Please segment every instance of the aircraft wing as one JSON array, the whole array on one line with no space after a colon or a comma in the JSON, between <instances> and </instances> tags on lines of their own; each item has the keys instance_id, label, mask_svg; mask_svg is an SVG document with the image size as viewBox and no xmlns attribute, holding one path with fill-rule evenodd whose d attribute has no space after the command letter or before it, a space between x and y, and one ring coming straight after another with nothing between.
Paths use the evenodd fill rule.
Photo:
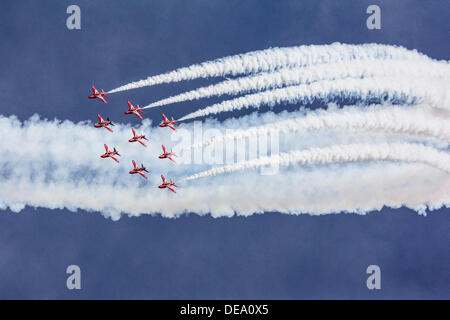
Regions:
<instances>
[{"instance_id":1,"label":"aircraft wing","mask_svg":"<svg viewBox=\"0 0 450 320\"><path fill-rule=\"evenodd\" d=\"M162 145L163 153L166 153L166 149L164 145Z\"/></svg>"},{"instance_id":2,"label":"aircraft wing","mask_svg":"<svg viewBox=\"0 0 450 320\"><path fill-rule=\"evenodd\" d=\"M133 165L136 170L137 168L136 164L134 160L132 160Z\"/></svg>"},{"instance_id":3,"label":"aircraft wing","mask_svg":"<svg viewBox=\"0 0 450 320\"><path fill-rule=\"evenodd\" d=\"M163 183L164 185L166 182L165 177L162 175L161 176Z\"/></svg>"},{"instance_id":4,"label":"aircraft wing","mask_svg":"<svg viewBox=\"0 0 450 320\"><path fill-rule=\"evenodd\" d=\"M169 186L167 188L173 192L176 193L176 191Z\"/></svg>"},{"instance_id":5,"label":"aircraft wing","mask_svg":"<svg viewBox=\"0 0 450 320\"><path fill-rule=\"evenodd\" d=\"M105 143L104 145L106 152L110 151L108 149L108 147Z\"/></svg>"},{"instance_id":6,"label":"aircraft wing","mask_svg":"<svg viewBox=\"0 0 450 320\"><path fill-rule=\"evenodd\" d=\"M141 119L143 119L141 115L136 111L133 113Z\"/></svg>"},{"instance_id":7,"label":"aircraft wing","mask_svg":"<svg viewBox=\"0 0 450 320\"><path fill-rule=\"evenodd\" d=\"M175 131L176 131L176 129L172 124L168 124L169 127Z\"/></svg>"},{"instance_id":8,"label":"aircraft wing","mask_svg":"<svg viewBox=\"0 0 450 320\"><path fill-rule=\"evenodd\" d=\"M106 126L104 126L104 128L111 132L113 132L113 130Z\"/></svg>"},{"instance_id":9,"label":"aircraft wing","mask_svg":"<svg viewBox=\"0 0 450 320\"><path fill-rule=\"evenodd\" d=\"M172 162L176 163L176 161L170 157L168 157Z\"/></svg>"},{"instance_id":10,"label":"aircraft wing","mask_svg":"<svg viewBox=\"0 0 450 320\"><path fill-rule=\"evenodd\" d=\"M135 128L132 128L133 136L136 137L136 133L134 129Z\"/></svg>"},{"instance_id":11,"label":"aircraft wing","mask_svg":"<svg viewBox=\"0 0 450 320\"><path fill-rule=\"evenodd\" d=\"M128 101L128 103L129 109L133 109L133 107L130 101Z\"/></svg>"},{"instance_id":12,"label":"aircraft wing","mask_svg":"<svg viewBox=\"0 0 450 320\"><path fill-rule=\"evenodd\" d=\"M138 140L139 143L145 147L147 147L145 143L144 143L140 140Z\"/></svg>"},{"instance_id":13,"label":"aircraft wing","mask_svg":"<svg viewBox=\"0 0 450 320\"><path fill-rule=\"evenodd\" d=\"M118 161L115 157L111 156L110 157L118 163L120 163L119 160Z\"/></svg>"},{"instance_id":14,"label":"aircraft wing","mask_svg":"<svg viewBox=\"0 0 450 320\"><path fill-rule=\"evenodd\" d=\"M163 116L164 122L168 122L168 119L164 113L161 115Z\"/></svg>"},{"instance_id":15,"label":"aircraft wing","mask_svg":"<svg viewBox=\"0 0 450 320\"><path fill-rule=\"evenodd\" d=\"M101 116L99 115L101 114L97 114L99 121L99 122L103 122L103 120Z\"/></svg>"},{"instance_id":16,"label":"aircraft wing","mask_svg":"<svg viewBox=\"0 0 450 320\"><path fill-rule=\"evenodd\" d=\"M138 173L146 179L148 179L146 175L141 172Z\"/></svg>"}]
</instances>

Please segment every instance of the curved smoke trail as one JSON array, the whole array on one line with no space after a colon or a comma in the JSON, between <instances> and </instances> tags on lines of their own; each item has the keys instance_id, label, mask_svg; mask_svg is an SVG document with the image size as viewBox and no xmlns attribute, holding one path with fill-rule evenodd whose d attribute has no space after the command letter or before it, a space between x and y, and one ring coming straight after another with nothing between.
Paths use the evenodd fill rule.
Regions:
<instances>
[{"instance_id":1,"label":"curved smoke trail","mask_svg":"<svg viewBox=\"0 0 450 320\"><path fill-rule=\"evenodd\" d=\"M287 86L306 84L322 80L332 80L348 78L394 77L396 76L403 77L407 76L413 78L442 78L446 81L450 81L450 67L447 63L432 61L417 61L412 65L410 61L397 61L389 60L369 59L367 60L358 60L325 64L315 65L308 67L287 68L236 79L231 79L212 85L200 88L174 96L154 102L144 107L144 109L157 107L169 104L193 100L226 94L231 95L260 91Z\"/></svg>"},{"instance_id":2,"label":"curved smoke trail","mask_svg":"<svg viewBox=\"0 0 450 320\"><path fill-rule=\"evenodd\" d=\"M263 105L267 105L271 106L282 103L310 103L316 100L321 100L326 103L331 102L336 99L347 99L356 98L363 101L372 98L381 97L384 102L399 100L406 104L419 103L427 103L434 107L450 109L447 88L448 84L426 79L415 80L406 78L387 78L348 79L344 79L332 81L328 80L315 82L309 85L301 85L272 90L251 94L230 100L224 101L191 113L179 119L181 121L223 112L239 110L252 107L257 108Z\"/></svg>"},{"instance_id":3,"label":"curved smoke trail","mask_svg":"<svg viewBox=\"0 0 450 320\"><path fill-rule=\"evenodd\" d=\"M366 161L393 161L421 163L441 170L450 175L450 153L439 151L433 148L422 145L409 143L379 144L381 145L362 144L336 145L324 148L313 148L306 150L296 150L289 152L271 156L262 157L256 159L214 168L198 173L182 179L181 181L188 181L197 179L207 177L249 169L256 169L270 165L284 166L297 165L321 165L333 163L361 162Z\"/></svg>"},{"instance_id":4,"label":"curved smoke trail","mask_svg":"<svg viewBox=\"0 0 450 320\"><path fill-rule=\"evenodd\" d=\"M147 86L193 79L231 75L234 76L242 74L246 74L271 71L286 67L298 67L344 60L354 60L375 58L386 59L396 59L403 60L405 59L430 61L431 59L415 50L409 50L399 46L395 46L375 44L365 44L357 45L334 43L330 45L316 45L266 49L222 58L182 68L166 73L149 77L146 79L130 83L111 90L107 93L113 93Z\"/></svg>"},{"instance_id":5,"label":"curved smoke trail","mask_svg":"<svg viewBox=\"0 0 450 320\"><path fill-rule=\"evenodd\" d=\"M443 140L448 144L450 141L450 132L449 119L432 116L431 107L424 105L419 105L412 107L385 105L372 105L364 108L344 107L338 111L321 110L311 111L303 116L290 119L277 121L259 126L241 129L194 144L185 149L203 148L213 144L222 143L239 139L270 134L275 132L279 132L287 135L298 132L308 130L340 129L349 130L361 130L365 131L380 130L384 132L399 133L429 137Z\"/></svg>"}]
</instances>

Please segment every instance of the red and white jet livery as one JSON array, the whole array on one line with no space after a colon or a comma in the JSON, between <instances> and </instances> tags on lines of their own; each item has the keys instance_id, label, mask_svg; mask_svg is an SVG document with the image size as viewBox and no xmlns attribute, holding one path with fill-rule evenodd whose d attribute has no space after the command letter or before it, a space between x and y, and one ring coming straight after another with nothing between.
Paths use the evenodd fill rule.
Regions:
<instances>
[{"instance_id":1,"label":"red and white jet livery","mask_svg":"<svg viewBox=\"0 0 450 320\"><path fill-rule=\"evenodd\" d=\"M139 137L136 133L134 129L135 128L132 128L133 136L130 140L129 138L129 142L136 142L136 141L143 145L144 147L148 147L146 145L142 140L143 139L147 141L149 140L141 133L141 134Z\"/></svg>"},{"instance_id":2,"label":"red and white jet livery","mask_svg":"<svg viewBox=\"0 0 450 320\"><path fill-rule=\"evenodd\" d=\"M176 193L176 191L171 187L178 187L172 180L171 178L170 181L166 181L165 177L162 174L161 177L163 182L162 184L158 186L158 188L163 189L163 188L167 188L173 192Z\"/></svg>"},{"instance_id":3,"label":"red and white jet livery","mask_svg":"<svg viewBox=\"0 0 450 320\"><path fill-rule=\"evenodd\" d=\"M138 112L143 113L143 111L138 104L136 107L134 107L129 100L128 103L129 109L123 113L128 114L134 114L140 118L141 119L143 119L141 115Z\"/></svg>"},{"instance_id":4,"label":"red and white jet livery","mask_svg":"<svg viewBox=\"0 0 450 320\"><path fill-rule=\"evenodd\" d=\"M134 167L135 168L128 173L131 174L135 174L137 173L144 177L145 179L149 179L147 177L142 171L148 172L146 168L145 168L143 164L141 164L141 167L138 167L133 159L132 162Z\"/></svg>"},{"instance_id":5,"label":"red and white jet livery","mask_svg":"<svg viewBox=\"0 0 450 320\"><path fill-rule=\"evenodd\" d=\"M164 145L162 145L163 153L163 154L159 156L159 159L162 159L167 158L174 162L176 161L173 158L172 160L172 156L176 156L176 154L172 152L172 149L169 153L166 149Z\"/></svg>"},{"instance_id":6,"label":"red and white jet livery","mask_svg":"<svg viewBox=\"0 0 450 320\"><path fill-rule=\"evenodd\" d=\"M93 95L88 96L88 98L93 99L97 98L101 100L102 101L107 104L107 102L104 97L109 98L109 96L105 93L103 89L102 89L100 93L95 87L96 86L92 86Z\"/></svg>"},{"instance_id":7,"label":"red and white jet livery","mask_svg":"<svg viewBox=\"0 0 450 320\"><path fill-rule=\"evenodd\" d=\"M174 126L172 125L174 125L178 126L179 124L175 121L173 117L172 117L170 121L163 112L162 117L163 115L163 122L158 126L161 127L165 127L167 126L174 130L176 130Z\"/></svg>"},{"instance_id":8,"label":"red and white jet livery","mask_svg":"<svg viewBox=\"0 0 450 320\"><path fill-rule=\"evenodd\" d=\"M99 115L101 114L97 114L99 121L99 123L94 124L94 127L98 128L103 127L111 132L113 132L114 131L107 126L110 125L114 126L114 125L108 117L106 121L102 119L103 118Z\"/></svg>"},{"instance_id":9,"label":"red and white jet livery","mask_svg":"<svg viewBox=\"0 0 450 320\"><path fill-rule=\"evenodd\" d=\"M119 159L118 161L114 156L114 155L121 156L118 152L114 146L114 148L111 152L106 144L104 144L104 145L106 152L102 155L99 157L103 158L105 158L109 157L116 161L118 163L119 163Z\"/></svg>"}]
</instances>

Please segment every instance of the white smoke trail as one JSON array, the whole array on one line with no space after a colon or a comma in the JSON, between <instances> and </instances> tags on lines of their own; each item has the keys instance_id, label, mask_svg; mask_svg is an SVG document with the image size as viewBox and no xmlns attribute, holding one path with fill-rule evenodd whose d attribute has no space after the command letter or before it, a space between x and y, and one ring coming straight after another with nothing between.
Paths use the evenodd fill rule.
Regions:
<instances>
[{"instance_id":1,"label":"white smoke trail","mask_svg":"<svg viewBox=\"0 0 450 320\"><path fill-rule=\"evenodd\" d=\"M240 110L244 108L252 107L257 108L264 104L271 106L282 103L310 103L315 100L321 100L326 103L338 98L343 99L357 98L364 101L370 98L380 98L384 101L406 100L401 103L411 104L414 103L427 103L434 107L450 109L448 84L427 79L422 79L418 80L414 79L384 77L386 78L346 79L332 81L328 80L320 81L307 85L301 85L288 87L251 94L234 99L224 101L191 113L179 119L181 121L223 112Z\"/></svg>"},{"instance_id":2,"label":"white smoke trail","mask_svg":"<svg viewBox=\"0 0 450 320\"><path fill-rule=\"evenodd\" d=\"M392 59L431 60L431 59L415 50L408 50L402 47L396 46L373 44L352 45L347 44L334 43L330 45L318 45L302 46L282 48L273 48L226 57L182 68L166 73L149 77L146 79L130 83L111 90L107 93L113 93L122 91L165 83L202 78L231 75L236 75L270 71L285 67L298 67L344 60L354 60L375 58L386 59Z\"/></svg>"},{"instance_id":3,"label":"white smoke trail","mask_svg":"<svg viewBox=\"0 0 450 320\"><path fill-rule=\"evenodd\" d=\"M357 144L343 145L337 145L324 148L312 148L308 150L296 150L271 156L264 157L229 165L214 168L192 175L181 180L186 181L249 169L255 169L274 164L280 166L301 165L320 165L334 163L361 162L366 161L395 161L421 163L441 170L450 175L450 153L439 151L433 148L418 144L404 143L387 143L378 145Z\"/></svg>"},{"instance_id":4,"label":"white smoke trail","mask_svg":"<svg viewBox=\"0 0 450 320\"><path fill-rule=\"evenodd\" d=\"M157 101L146 106L144 108L152 108L174 103L204 98L226 94L233 95L244 93L260 91L287 86L306 84L322 80L331 80L347 78L390 77L401 76L399 77L421 78L446 78L442 81L450 81L450 67L447 63L431 61L417 61L413 63L409 61L397 61L389 60L369 59L367 60L358 60L316 65L303 68L281 69L274 72L261 73L256 75L234 79L230 79L210 86L200 88Z\"/></svg>"},{"instance_id":5,"label":"white smoke trail","mask_svg":"<svg viewBox=\"0 0 450 320\"><path fill-rule=\"evenodd\" d=\"M283 150L298 150L203 171L208 168L210 163L172 165L170 161L158 159L162 142L169 148L174 145L167 130L153 129L150 122L144 120L142 128L151 139L148 149L127 142L131 134L130 126L118 124L112 134L103 129L94 129L91 124L40 120L35 117L23 123L14 118L0 117L0 177L0 208L20 211L26 206L78 210L99 211L109 218L118 219L121 215L160 214L165 217L175 217L187 212L217 216L247 215L268 211L317 214L344 212L362 213L388 206L396 208L403 206L422 212L450 205L449 154L436 148L448 149L449 132L444 123L449 117L448 62L437 62L420 53L400 47L373 44L361 45L333 44L329 45L271 49L222 58L155 76L114 89L109 93L158 84L200 78L229 75L233 76L267 72L261 75L228 81L184 95L183 99L195 99L212 94L229 94L274 89L221 103L189 115L193 117L267 104L309 102L315 99L330 101L336 98L357 98L365 102L371 98L398 103L423 105L398 107L385 105L359 110L362 106L309 113L291 120L270 113L253 115L219 122L209 119L202 123L203 129L223 132L231 128L250 128L237 134L243 137L279 130L286 133L281 144ZM179 182L178 177L187 177L184 181L238 170L240 175L220 175L215 178L180 184L176 195L157 188L162 174ZM150 169L149 180L128 174L132 159L142 162ZM98 157L103 151L103 142L118 149L122 155L120 164ZM252 169L275 163L284 166L277 175L265 176ZM185 145L191 145L190 132L195 137L195 122L181 125L175 134L190 133ZM428 137L444 140L437 148L425 144ZM392 133L417 135L413 143L406 143L410 137L398 137ZM373 132L349 133L348 129L381 131L378 137ZM217 138L222 141L237 137L235 133ZM253 149L248 155L252 160L256 153ZM219 141L207 138L207 145ZM310 129L318 130L313 132L299 132Z\"/></svg>"},{"instance_id":6,"label":"white smoke trail","mask_svg":"<svg viewBox=\"0 0 450 320\"><path fill-rule=\"evenodd\" d=\"M332 165L317 167L295 167L289 172L271 176L262 176L254 171L241 171L238 181L234 175L215 177L213 188L209 179L199 180L194 183L180 185L176 194L158 188L161 173L177 182L179 177L188 175L198 167L181 164L175 165L168 161L157 159L162 143L171 148L174 142L166 130L151 127L149 120L144 120L143 127L134 129L145 132L151 139L148 148L127 142L131 135L130 126L118 124L114 127L114 133L92 127L92 123L73 123L69 121L45 121L35 117L22 123L13 117L0 117L0 149L2 153L0 160L0 208L21 211L25 206L58 209L97 211L108 217L118 219L123 214L137 216L143 214L159 214L165 217L175 217L187 212L215 216L247 215L267 211L274 211L295 214L301 213L318 214L343 211L361 213L380 209L384 206L398 207L403 205L423 213L428 209L435 209L450 204L450 180L447 175L434 168L416 164L402 166L389 163L366 163L336 168ZM264 114L227 120L221 123L209 120L202 123L204 129L223 130L240 127L243 120L244 125L257 126L265 122L276 122L280 115ZM150 170L148 182L139 176L128 174L132 159L145 164ZM122 156L119 165L110 159L102 159L98 156L104 152L103 143L111 147L117 147ZM324 141L329 143L329 138L315 133L310 136L312 145L322 145ZM194 124L182 124L175 135L193 131ZM346 143L348 134L332 136L332 142L338 144ZM300 149L306 144L301 138L287 146L291 149Z\"/></svg>"},{"instance_id":7,"label":"white smoke trail","mask_svg":"<svg viewBox=\"0 0 450 320\"><path fill-rule=\"evenodd\" d=\"M267 135L275 132L279 132L285 134L290 134L307 130L315 130L336 129L370 131L373 130L380 130L384 132L401 133L413 135L419 135L444 140L447 144L450 143L450 129L448 117L439 117L433 115L432 108L426 105L419 105L411 107L407 106L383 105L373 105L363 108L351 106L344 107L340 110L317 110L308 112L306 115L290 119L277 121L259 126L236 130L226 134L214 137L208 140L199 142L188 147L186 149L204 148L213 144L220 143L257 136Z\"/></svg>"}]
</instances>

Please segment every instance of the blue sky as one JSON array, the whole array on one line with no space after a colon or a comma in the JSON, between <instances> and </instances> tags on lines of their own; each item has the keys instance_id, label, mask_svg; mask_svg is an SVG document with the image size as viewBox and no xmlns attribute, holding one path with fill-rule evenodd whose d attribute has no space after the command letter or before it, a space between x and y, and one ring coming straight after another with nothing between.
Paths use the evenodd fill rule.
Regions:
<instances>
[{"instance_id":1,"label":"blue sky","mask_svg":"<svg viewBox=\"0 0 450 320\"><path fill-rule=\"evenodd\" d=\"M319 217L285 215L273 213L242 217L216 219L189 214L177 219L154 217L124 218L114 222L97 213L27 208L19 213L0 211L0 298L144 298L157 299L200 298L270 298L450 298L449 250L450 236L449 209L437 210L424 217L405 209L386 209L366 215L338 214ZM121 118L127 100L149 102L197 87L203 80L151 87L114 94L114 104L98 107L86 98L93 83L108 90L128 82L198 62L273 46L288 46L304 44L326 44L331 42L396 44L421 51L433 58L449 60L450 45L448 41L450 4L446 1L344 1L125 1L17 1L7 0L0 3L0 68L3 80L0 86L1 115L16 114L22 121L37 113L49 119L94 120L99 108L105 108L111 118ZM82 272L82 291L67 290L65 269L70 264L80 265ZM366 266L378 264L382 271L382 291L369 291L366 287ZM366 29L366 9L369 4L379 4L382 10L382 30ZM75 3L81 7L81 30L71 31L66 28L66 7ZM173 116L178 117L198 106L195 102L173 106ZM159 121L159 110L149 110L145 116ZM134 124L139 119L129 118Z\"/></svg>"}]
</instances>

